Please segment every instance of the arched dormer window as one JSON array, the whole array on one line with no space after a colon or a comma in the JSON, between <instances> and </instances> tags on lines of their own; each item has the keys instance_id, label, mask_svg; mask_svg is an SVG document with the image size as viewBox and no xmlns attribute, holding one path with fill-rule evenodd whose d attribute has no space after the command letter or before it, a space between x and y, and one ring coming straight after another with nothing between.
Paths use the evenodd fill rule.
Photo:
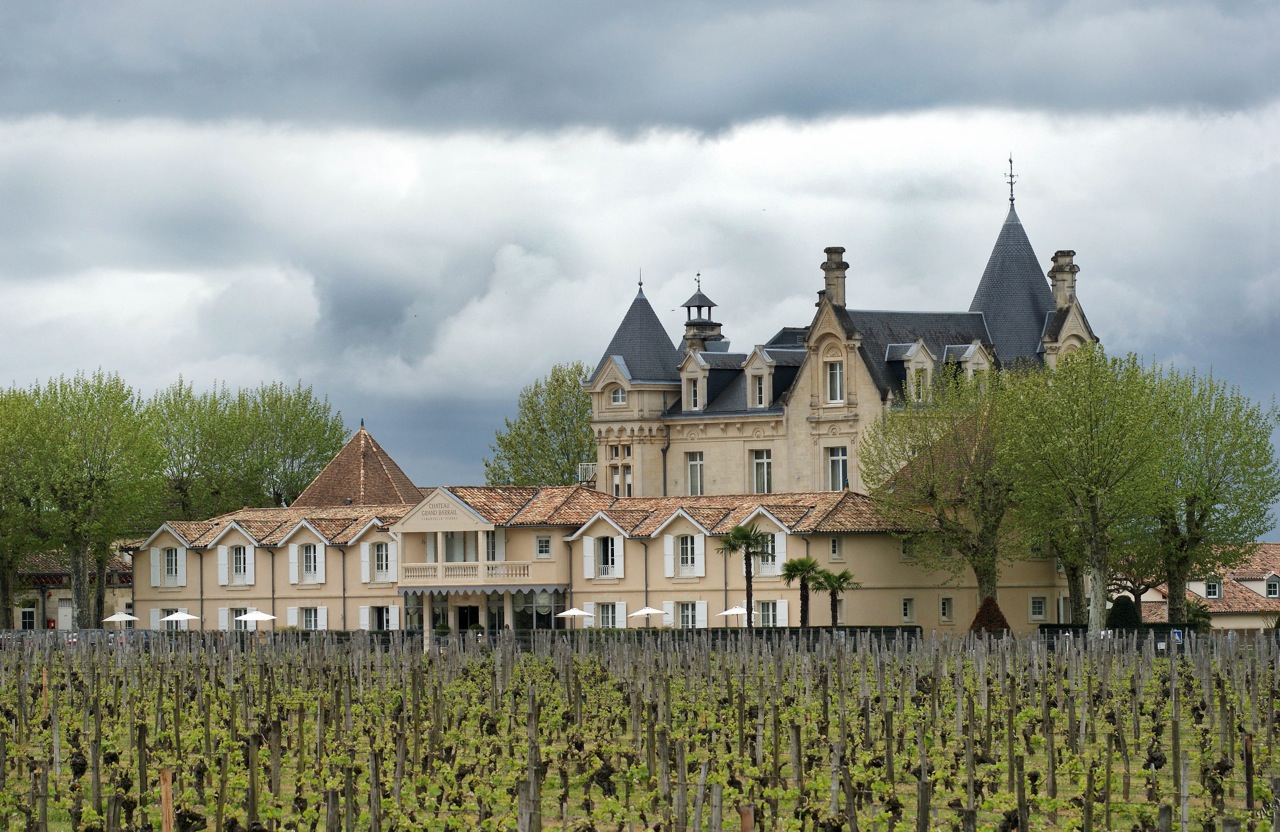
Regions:
<instances>
[{"instance_id":1,"label":"arched dormer window","mask_svg":"<svg viewBox=\"0 0 1280 832\"><path fill-rule=\"evenodd\" d=\"M613 406L624 406L627 402L627 390L619 385L610 389L610 404Z\"/></svg>"}]
</instances>

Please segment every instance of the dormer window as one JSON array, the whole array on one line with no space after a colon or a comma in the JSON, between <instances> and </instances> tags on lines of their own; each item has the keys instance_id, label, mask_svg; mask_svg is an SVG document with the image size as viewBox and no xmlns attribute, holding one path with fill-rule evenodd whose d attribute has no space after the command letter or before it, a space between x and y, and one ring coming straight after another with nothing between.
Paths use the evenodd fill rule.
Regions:
<instances>
[{"instance_id":1,"label":"dormer window","mask_svg":"<svg viewBox=\"0 0 1280 832\"><path fill-rule=\"evenodd\" d=\"M614 406L624 406L627 402L627 391L622 386L614 386L610 392L610 403Z\"/></svg>"},{"instance_id":2,"label":"dormer window","mask_svg":"<svg viewBox=\"0 0 1280 832\"><path fill-rule=\"evenodd\" d=\"M1222 583L1220 578L1213 577L1206 580L1205 598L1212 600L1222 599ZM1267 588L1270 589L1270 583Z\"/></svg>"},{"instance_id":3,"label":"dormer window","mask_svg":"<svg viewBox=\"0 0 1280 832\"><path fill-rule=\"evenodd\" d=\"M765 390L765 380L763 375L755 375L751 377L752 379L752 401L754 406L758 408L766 407L768 403Z\"/></svg>"},{"instance_id":4,"label":"dormer window","mask_svg":"<svg viewBox=\"0 0 1280 832\"><path fill-rule=\"evenodd\" d=\"M829 361L825 363L826 373L826 397L828 403L843 403L845 399L845 378L843 361Z\"/></svg>"},{"instance_id":5,"label":"dormer window","mask_svg":"<svg viewBox=\"0 0 1280 832\"><path fill-rule=\"evenodd\" d=\"M927 400L928 392L928 370L924 367L915 367L910 370L909 388L908 392L912 402L918 403L922 403Z\"/></svg>"},{"instance_id":6,"label":"dormer window","mask_svg":"<svg viewBox=\"0 0 1280 832\"><path fill-rule=\"evenodd\" d=\"M1280 598L1280 577L1272 576L1266 581L1266 597L1271 598Z\"/></svg>"},{"instance_id":7,"label":"dormer window","mask_svg":"<svg viewBox=\"0 0 1280 832\"><path fill-rule=\"evenodd\" d=\"M697 378L686 380L687 406L686 410L700 410L699 387L699 383Z\"/></svg>"}]
</instances>

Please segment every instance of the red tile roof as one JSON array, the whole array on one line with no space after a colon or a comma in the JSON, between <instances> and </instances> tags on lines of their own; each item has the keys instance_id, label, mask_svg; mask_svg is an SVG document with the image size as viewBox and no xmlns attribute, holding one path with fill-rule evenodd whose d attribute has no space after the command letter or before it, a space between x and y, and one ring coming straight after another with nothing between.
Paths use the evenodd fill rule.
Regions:
<instances>
[{"instance_id":1,"label":"red tile roof","mask_svg":"<svg viewBox=\"0 0 1280 832\"><path fill-rule=\"evenodd\" d=\"M421 501L421 492L367 431L362 424L352 437L294 502L294 507L313 507L355 505L414 505Z\"/></svg>"}]
</instances>

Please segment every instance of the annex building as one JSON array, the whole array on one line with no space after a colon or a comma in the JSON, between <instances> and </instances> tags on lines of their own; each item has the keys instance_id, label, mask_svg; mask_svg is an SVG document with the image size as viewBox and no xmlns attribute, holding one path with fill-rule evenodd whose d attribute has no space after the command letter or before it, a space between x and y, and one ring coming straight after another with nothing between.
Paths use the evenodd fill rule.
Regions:
<instances>
[{"instance_id":1,"label":"annex building","mask_svg":"<svg viewBox=\"0 0 1280 832\"><path fill-rule=\"evenodd\" d=\"M861 492L857 461L860 430L895 406L927 396L932 375L950 363L971 374L1026 361L1052 365L1064 354L1095 338L1076 296L1074 252L1058 251L1046 278L1011 201L1007 216L968 310L953 312L868 311L847 305L844 248L826 248L813 319L782 326L768 343L731 353L712 301L699 290L687 301L682 343L675 345L641 289L588 381L598 458L582 485L559 487L416 487L363 426L290 508L245 509L205 521L164 523L134 552L134 610L153 629L171 612L188 612L192 629L252 629L236 617L257 609L277 617L262 626L310 629L547 629L569 626L557 614L572 606L587 611L586 627L722 627L744 623L725 611L744 603L746 583L741 557L721 554L720 541L737 525L754 523L772 542L753 570L754 621L761 626L798 626L799 589L783 584L780 567L789 558L809 556L834 573L848 569L862 586L836 597L836 624L919 624L929 631L967 628L980 600L971 576L951 577L922 569ZM1051 559L1027 559L1003 571L999 601L1012 626L1020 630L1067 619L1065 582ZM832 624L828 595L813 592L810 624Z\"/></svg>"}]
</instances>

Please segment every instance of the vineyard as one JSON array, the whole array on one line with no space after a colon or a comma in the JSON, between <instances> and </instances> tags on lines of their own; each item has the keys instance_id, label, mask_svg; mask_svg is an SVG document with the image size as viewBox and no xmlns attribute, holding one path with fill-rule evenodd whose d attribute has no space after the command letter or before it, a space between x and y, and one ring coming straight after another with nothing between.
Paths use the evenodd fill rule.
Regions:
<instances>
[{"instance_id":1,"label":"vineyard","mask_svg":"<svg viewBox=\"0 0 1280 832\"><path fill-rule=\"evenodd\" d=\"M1273 828L1280 656L1273 641L1193 640L1173 662L1150 640L897 640L818 631L762 637L672 633L544 632L530 642L424 644L412 638L387 644L329 634L238 640L228 634L189 634L146 642L69 644L51 639L4 643L0 659L0 829L505 830L1172 829Z\"/></svg>"}]
</instances>

